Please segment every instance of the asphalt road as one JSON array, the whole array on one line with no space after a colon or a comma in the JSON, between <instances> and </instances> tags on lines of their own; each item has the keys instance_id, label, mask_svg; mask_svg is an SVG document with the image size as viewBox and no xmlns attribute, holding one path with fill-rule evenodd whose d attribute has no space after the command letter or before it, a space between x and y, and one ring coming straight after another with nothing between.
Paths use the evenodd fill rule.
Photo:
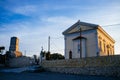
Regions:
<instances>
[{"instance_id":1,"label":"asphalt road","mask_svg":"<svg viewBox=\"0 0 120 80\"><path fill-rule=\"evenodd\" d=\"M110 77L98 76L94 76L80 75L74 75L68 74L56 73L48 72L34 73L27 72L19 73L6 73L0 72L0 80L120 80L120 78L116 77Z\"/></svg>"}]
</instances>

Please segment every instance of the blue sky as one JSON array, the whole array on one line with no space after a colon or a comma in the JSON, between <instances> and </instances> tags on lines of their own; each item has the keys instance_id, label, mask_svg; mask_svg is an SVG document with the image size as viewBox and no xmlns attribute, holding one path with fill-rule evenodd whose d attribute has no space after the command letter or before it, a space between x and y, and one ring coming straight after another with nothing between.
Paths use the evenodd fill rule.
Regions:
<instances>
[{"instance_id":1,"label":"blue sky","mask_svg":"<svg viewBox=\"0 0 120 80\"><path fill-rule=\"evenodd\" d=\"M120 53L120 38L119 31L120 25L108 26L104 25L120 24L120 0L0 0L0 46L5 46L7 51L9 49L10 39L11 38L9 37L16 36L20 39L19 48L23 53L23 55L26 50L26 55L28 55L39 54L42 46L47 52L48 36L51 36L51 51L52 53L56 52L64 54L64 38L62 34L62 32L73 24L80 19L82 21L101 25L115 40L116 41L115 52L116 54Z\"/></svg>"}]
</instances>

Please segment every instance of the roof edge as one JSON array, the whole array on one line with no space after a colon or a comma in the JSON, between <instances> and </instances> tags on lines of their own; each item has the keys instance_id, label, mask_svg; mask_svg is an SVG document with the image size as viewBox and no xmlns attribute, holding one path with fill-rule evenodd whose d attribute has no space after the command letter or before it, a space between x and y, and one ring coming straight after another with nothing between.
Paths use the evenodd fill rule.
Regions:
<instances>
[{"instance_id":1,"label":"roof edge","mask_svg":"<svg viewBox=\"0 0 120 80\"><path fill-rule=\"evenodd\" d=\"M62 32L63 35L66 35L64 34L75 26L80 23L80 20L79 20L71 26L69 28Z\"/></svg>"}]
</instances>

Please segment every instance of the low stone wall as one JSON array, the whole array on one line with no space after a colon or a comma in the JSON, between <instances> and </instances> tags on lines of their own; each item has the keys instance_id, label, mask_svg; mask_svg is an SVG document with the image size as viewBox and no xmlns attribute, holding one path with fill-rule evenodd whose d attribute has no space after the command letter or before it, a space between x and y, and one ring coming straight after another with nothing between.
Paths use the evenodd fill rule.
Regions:
<instances>
[{"instance_id":1,"label":"low stone wall","mask_svg":"<svg viewBox=\"0 0 120 80\"><path fill-rule=\"evenodd\" d=\"M61 60L45 61L43 61L41 65L48 71L56 72L67 73L76 74L91 75L96 75L111 76L120 76L120 56L118 55L114 56L110 56L94 57L89 58L77 59Z\"/></svg>"},{"instance_id":2,"label":"low stone wall","mask_svg":"<svg viewBox=\"0 0 120 80\"><path fill-rule=\"evenodd\" d=\"M34 62L34 60L33 60L28 57L18 57L16 58L12 58L6 61L6 66L11 67L24 67L32 65Z\"/></svg>"}]
</instances>

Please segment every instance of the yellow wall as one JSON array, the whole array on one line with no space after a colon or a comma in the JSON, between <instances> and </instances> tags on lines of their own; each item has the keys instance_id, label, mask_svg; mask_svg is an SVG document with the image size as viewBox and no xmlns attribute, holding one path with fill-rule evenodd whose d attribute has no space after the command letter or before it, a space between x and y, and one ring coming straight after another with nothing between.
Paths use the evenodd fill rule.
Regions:
<instances>
[{"instance_id":1,"label":"yellow wall","mask_svg":"<svg viewBox=\"0 0 120 80\"><path fill-rule=\"evenodd\" d=\"M110 34L108 34L100 27L99 26L97 30L98 36L98 47L99 45L100 56L113 55L114 55L114 45L115 41L108 35Z\"/></svg>"},{"instance_id":2,"label":"yellow wall","mask_svg":"<svg viewBox=\"0 0 120 80\"><path fill-rule=\"evenodd\" d=\"M16 51L19 51L19 39L17 37L16 41L16 45L15 48L16 46Z\"/></svg>"}]
</instances>

